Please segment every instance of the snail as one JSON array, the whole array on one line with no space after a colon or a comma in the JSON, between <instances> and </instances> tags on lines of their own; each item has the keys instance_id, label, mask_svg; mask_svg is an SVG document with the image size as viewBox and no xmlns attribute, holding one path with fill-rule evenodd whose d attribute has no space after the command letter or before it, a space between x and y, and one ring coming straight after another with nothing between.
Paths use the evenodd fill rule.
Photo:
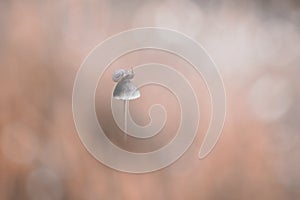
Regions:
<instances>
[{"instance_id":1,"label":"snail","mask_svg":"<svg viewBox=\"0 0 300 200\"><path fill-rule=\"evenodd\" d=\"M117 83L113 92L113 96L115 99L122 100L131 100L136 99L140 97L140 93L136 86L131 82L131 79L133 79L135 74L134 73L132 68L131 71L127 71L123 69L119 69L115 71L112 76L112 80Z\"/></svg>"}]
</instances>

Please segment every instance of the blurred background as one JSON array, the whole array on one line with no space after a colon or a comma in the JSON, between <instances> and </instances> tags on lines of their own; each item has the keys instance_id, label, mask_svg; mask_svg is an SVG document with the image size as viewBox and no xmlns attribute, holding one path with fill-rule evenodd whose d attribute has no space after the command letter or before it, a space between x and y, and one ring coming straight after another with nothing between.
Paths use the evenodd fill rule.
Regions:
<instances>
[{"instance_id":1,"label":"blurred background","mask_svg":"<svg viewBox=\"0 0 300 200\"><path fill-rule=\"evenodd\" d=\"M145 1L133 0L129 1L113 0L91 1L66 0L56 1L16 1L0 0L0 200L22 199L43 200L85 199L83 200L116 199L187 199L191 200L208 199L214 200L225 199L300 199L300 123L300 107L298 103L300 97L300 2L296 0L266 0L244 1L233 0ZM209 121L209 100L201 79L197 87L202 88L197 94L201 99L204 115L198 135L191 147L177 162L165 169L152 173L140 175L128 174L115 171L103 165L92 157L81 143L75 129L72 116L72 88L76 73L87 54L99 43L108 37L125 30L145 26L154 26L171 28L182 32L192 37L204 46L216 63L224 79L227 95L227 118L222 136L211 154L203 160L197 160L197 154ZM169 65L184 65L180 60L148 51L131 54L127 58L113 64L111 71L107 71L107 77L111 75L113 69L122 67L124 63L134 65L162 57ZM132 144L140 141L124 141L121 136L109 135L114 142L127 149L141 151L158 148L171 139L170 131L165 131L166 137L155 138L152 146L142 149ZM100 123L106 123L108 127L116 127L110 120L111 115L101 111L106 104L99 100L98 113ZM99 90L107 84L110 89L114 86L110 79L104 77L99 84ZM176 112L178 104L173 99L166 102L169 110ZM142 119L147 120L146 111L133 113ZM182 71L193 82L192 71ZM168 130L176 128L170 120Z\"/></svg>"}]
</instances>

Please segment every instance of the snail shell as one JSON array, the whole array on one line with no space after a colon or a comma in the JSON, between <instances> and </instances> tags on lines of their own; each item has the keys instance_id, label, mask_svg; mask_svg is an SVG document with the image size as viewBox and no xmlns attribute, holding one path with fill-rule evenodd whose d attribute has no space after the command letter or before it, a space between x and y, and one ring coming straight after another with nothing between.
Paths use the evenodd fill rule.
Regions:
<instances>
[{"instance_id":1,"label":"snail shell","mask_svg":"<svg viewBox=\"0 0 300 200\"><path fill-rule=\"evenodd\" d=\"M126 70L122 69L117 69L119 70L116 70L112 76L112 78L114 82L118 82L123 78L126 73Z\"/></svg>"}]
</instances>

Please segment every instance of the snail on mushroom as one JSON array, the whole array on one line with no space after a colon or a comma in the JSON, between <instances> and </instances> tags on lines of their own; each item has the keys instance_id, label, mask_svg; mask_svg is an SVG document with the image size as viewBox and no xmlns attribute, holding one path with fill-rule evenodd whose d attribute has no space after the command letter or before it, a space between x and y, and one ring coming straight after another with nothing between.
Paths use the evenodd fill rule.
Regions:
<instances>
[{"instance_id":1,"label":"snail on mushroom","mask_svg":"<svg viewBox=\"0 0 300 200\"><path fill-rule=\"evenodd\" d=\"M123 69L117 69L112 76L112 78L114 82L118 82L114 89L113 96L115 99L124 100L131 100L136 99L140 97L140 93L136 86L131 82L131 79L133 79L135 74L134 73L132 68L131 71L127 71Z\"/></svg>"},{"instance_id":2,"label":"snail on mushroom","mask_svg":"<svg viewBox=\"0 0 300 200\"><path fill-rule=\"evenodd\" d=\"M127 132L127 121L128 105L128 101L131 100L136 99L140 97L140 92L137 88L131 81L131 79L133 79L135 74L134 73L132 68L131 71L127 71L123 69L117 69L112 76L112 80L117 83L113 92L113 98L120 100L124 100L124 129L125 133ZM125 135L125 139L126 137L126 133Z\"/></svg>"}]
</instances>

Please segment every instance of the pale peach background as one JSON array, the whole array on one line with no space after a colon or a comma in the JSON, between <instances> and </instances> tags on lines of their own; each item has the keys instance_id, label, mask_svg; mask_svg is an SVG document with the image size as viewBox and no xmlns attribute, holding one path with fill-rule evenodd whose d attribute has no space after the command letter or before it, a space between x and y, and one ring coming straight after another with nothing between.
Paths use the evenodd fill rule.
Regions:
<instances>
[{"instance_id":1,"label":"pale peach background","mask_svg":"<svg viewBox=\"0 0 300 200\"><path fill-rule=\"evenodd\" d=\"M300 199L300 141L299 130L300 108L298 103L300 96L300 83L298 77L300 73L300 5L297 0L217 1L196 0L192 1L123 1L119 0L87 1L70 0L54 1L10 1L0 0L0 199L63 200L126 199L130 200L147 199L197 200L202 199L260 199L264 200ZM227 92L227 118L223 133L214 151L204 160L197 160L197 153L208 125L210 114L209 100L202 79L193 75L193 71L183 71L197 89L197 94L203 114L198 136L190 149L176 163L165 169L150 174L138 175L121 173L106 167L94 159L85 149L81 143L74 127L71 108L72 88L76 73L81 63L95 45L112 35L128 29L144 26L157 26L171 28L182 32L194 38L204 46L217 64L224 79ZM100 123L106 124L108 130L114 130L115 126L106 105L110 97L101 95L114 87L109 77L113 69L154 60L162 61L182 70L183 62L171 56L147 51L133 54L116 62L101 80L97 93L97 109ZM176 129L178 118L177 103L170 94L160 100L171 113L167 126L162 135L149 143L130 140L124 141L119 132L108 131L108 135L117 145L130 150L143 151L160 147L173 137L171 130ZM148 88L147 95L132 107L133 115L142 123L147 121L146 106L141 104L142 100L150 104L158 100L150 94L165 94L162 89Z\"/></svg>"}]
</instances>

